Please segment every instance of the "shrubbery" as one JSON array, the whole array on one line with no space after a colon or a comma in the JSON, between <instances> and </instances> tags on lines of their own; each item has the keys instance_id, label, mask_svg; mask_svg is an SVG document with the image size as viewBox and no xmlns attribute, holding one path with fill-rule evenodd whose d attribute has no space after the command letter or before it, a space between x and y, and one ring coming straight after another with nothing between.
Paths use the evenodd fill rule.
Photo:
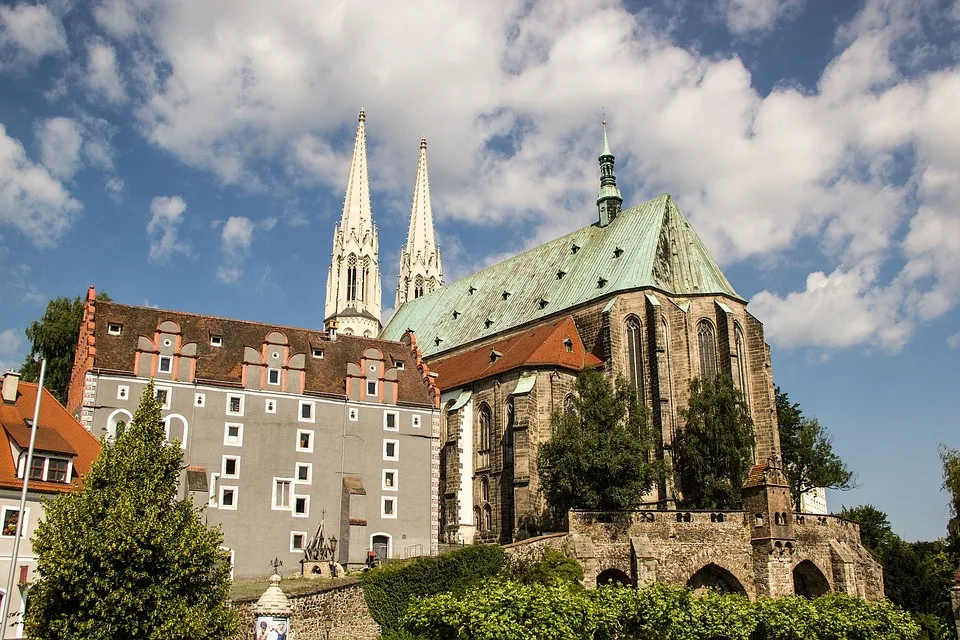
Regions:
<instances>
[{"instance_id":1,"label":"shrubbery","mask_svg":"<svg viewBox=\"0 0 960 640\"><path fill-rule=\"evenodd\" d=\"M583 579L583 569L577 560L561 552L546 548L542 557L536 560L518 555L508 556L502 573L507 579L524 584L550 584L556 581L569 584L580 584Z\"/></svg>"},{"instance_id":2,"label":"shrubbery","mask_svg":"<svg viewBox=\"0 0 960 640\"><path fill-rule=\"evenodd\" d=\"M752 602L743 597L710 592L701 596L685 588L656 584L639 590L611 587L588 591L560 583L527 585L504 580L492 580L459 594L444 594L414 600L400 620L402 631L397 637L436 640L467 638L474 640L537 640L581 638L598 640L654 638L665 640L710 640L717 638L741 640L909 640L918 637L919 629L907 613L886 602L871 602L835 593L812 600L790 597Z\"/></svg>"}]
</instances>

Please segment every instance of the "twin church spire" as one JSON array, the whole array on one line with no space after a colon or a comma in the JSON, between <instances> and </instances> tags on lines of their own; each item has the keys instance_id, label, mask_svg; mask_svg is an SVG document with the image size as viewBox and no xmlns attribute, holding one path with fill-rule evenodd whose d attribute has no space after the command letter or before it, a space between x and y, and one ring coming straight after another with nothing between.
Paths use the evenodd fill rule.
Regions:
<instances>
[{"instance_id":1,"label":"twin church spire","mask_svg":"<svg viewBox=\"0 0 960 640\"><path fill-rule=\"evenodd\" d=\"M377 228L372 218L365 134L365 111L360 109L354 147L348 178L341 222L334 230L333 249L327 282L324 326L328 329L335 327L339 333L376 337L381 329L381 281L378 256L379 249ZM401 252L400 275L396 298L396 306L442 286L442 275L439 250L435 242L426 158L426 140L422 137L407 243Z\"/></svg>"}]
</instances>

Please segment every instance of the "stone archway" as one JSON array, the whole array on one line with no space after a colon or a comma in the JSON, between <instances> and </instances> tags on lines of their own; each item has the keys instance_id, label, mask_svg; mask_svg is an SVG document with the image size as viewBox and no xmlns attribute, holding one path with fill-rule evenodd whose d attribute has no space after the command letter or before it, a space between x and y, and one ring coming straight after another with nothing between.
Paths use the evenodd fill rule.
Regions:
<instances>
[{"instance_id":1,"label":"stone archway","mask_svg":"<svg viewBox=\"0 0 960 640\"><path fill-rule=\"evenodd\" d=\"M830 592L831 588L829 583L825 576L815 564L809 560L802 560L793 570L794 591L796 595L808 598L812 598L820 596Z\"/></svg>"},{"instance_id":2,"label":"stone archway","mask_svg":"<svg viewBox=\"0 0 960 640\"><path fill-rule=\"evenodd\" d=\"M633 587L633 582L629 576L622 570L615 568L608 568L598 574L596 580L596 585L599 587L607 585L627 587Z\"/></svg>"},{"instance_id":3,"label":"stone archway","mask_svg":"<svg viewBox=\"0 0 960 640\"><path fill-rule=\"evenodd\" d=\"M740 581L729 571L713 563L709 563L696 572L688 581L687 585L694 590L710 588L726 593L730 593L740 595L747 596L747 593Z\"/></svg>"}]
</instances>

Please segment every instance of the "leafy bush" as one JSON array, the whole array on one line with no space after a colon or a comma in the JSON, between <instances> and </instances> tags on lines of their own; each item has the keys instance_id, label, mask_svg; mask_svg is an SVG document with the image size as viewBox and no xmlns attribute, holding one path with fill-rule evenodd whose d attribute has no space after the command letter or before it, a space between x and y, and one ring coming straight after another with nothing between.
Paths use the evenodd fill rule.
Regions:
<instances>
[{"instance_id":1,"label":"leafy bush","mask_svg":"<svg viewBox=\"0 0 960 640\"><path fill-rule=\"evenodd\" d=\"M483 580L499 573L505 565L504 549L496 545L474 545L439 556L420 558L405 562L391 563L361 574L361 580L367 605L372 617L384 629L396 628L399 617L407 610L408 602L415 596L432 596L443 593L459 594Z\"/></svg>"},{"instance_id":2,"label":"leafy bush","mask_svg":"<svg viewBox=\"0 0 960 640\"><path fill-rule=\"evenodd\" d=\"M547 549L539 560L534 560L526 557L516 556L508 557L502 574L510 580L524 584L550 584L556 581L569 584L580 584L583 579L583 570L578 561L559 551Z\"/></svg>"}]
</instances>

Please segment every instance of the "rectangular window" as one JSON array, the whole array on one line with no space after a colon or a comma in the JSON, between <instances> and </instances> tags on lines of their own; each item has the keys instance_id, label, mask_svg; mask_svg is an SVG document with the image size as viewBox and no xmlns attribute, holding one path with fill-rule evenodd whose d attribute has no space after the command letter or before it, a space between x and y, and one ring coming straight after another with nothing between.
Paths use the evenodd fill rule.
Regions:
<instances>
[{"instance_id":1,"label":"rectangular window","mask_svg":"<svg viewBox=\"0 0 960 640\"><path fill-rule=\"evenodd\" d=\"M119 400L127 400L129 397L129 386L125 385L118 385L117 398Z\"/></svg>"},{"instance_id":2,"label":"rectangular window","mask_svg":"<svg viewBox=\"0 0 960 640\"><path fill-rule=\"evenodd\" d=\"M290 552L298 552L303 550L306 540L307 535L306 532L295 531L291 532L290 545Z\"/></svg>"},{"instance_id":3,"label":"rectangular window","mask_svg":"<svg viewBox=\"0 0 960 640\"><path fill-rule=\"evenodd\" d=\"M399 431L399 415L395 412L384 412L384 429L390 431Z\"/></svg>"},{"instance_id":4,"label":"rectangular window","mask_svg":"<svg viewBox=\"0 0 960 640\"><path fill-rule=\"evenodd\" d=\"M309 517L309 508L310 496L294 496L294 517Z\"/></svg>"},{"instance_id":5,"label":"rectangular window","mask_svg":"<svg viewBox=\"0 0 960 640\"><path fill-rule=\"evenodd\" d=\"M243 425L238 423L225 423L224 438L224 445L229 446L242 446L243 434Z\"/></svg>"},{"instance_id":6,"label":"rectangular window","mask_svg":"<svg viewBox=\"0 0 960 640\"><path fill-rule=\"evenodd\" d=\"M16 533L17 524L19 520L19 508L4 507L2 514L2 531L0 531L3 537L15 537ZM26 520L21 532L21 538L26 537L29 523L29 508L24 510Z\"/></svg>"},{"instance_id":7,"label":"rectangular window","mask_svg":"<svg viewBox=\"0 0 960 640\"><path fill-rule=\"evenodd\" d=\"M396 491L398 488L398 472L394 469L384 469L382 472L382 489L385 490Z\"/></svg>"},{"instance_id":8,"label":"rectangular window","mask_svg":"<svg viewBox=\"0 0 960 640\"><path fill-rule=\"evenodd\" d=\"M312 483L312 463L297 463L296 468L296 478L298 482L305 483Z\"/></svg>"},{"instance_id":9,"label":"rectangular window","mask_svg":"<svg viewBox=\"0 0 960 640\"><path fill-rule=\"evenodd\" d=\"M276 414L277 410L277 401L273 399L267 399L265 402L265 413L272 414Z\"/></svg>"},{"instance_id":10,"label":"rectangular window","mask_svg":"<svg viewBox=\"0 0 960 640\"><path fill-rule=\"evenodd\" d=\"M274 369L270 368L272 369L268 369L268 378L267 382L271 385L280 385L281 377L281 373L279 369Z\"/></svg>"},{"instance_id":11,"label":"rectangular window","mask_svg":"<svg viewBox=\"0 0 960 640\"><path fill-rule=\"evenodd\" d=\"M155 398L160 402L163 409L169 409L170 405L172 392L169 387L158 387L160 386L154 388L155 394Z\"/></svg>"},{"instance_id":12,"label":"rectangular window","mask_svg":"<svg viewBox=\"0 0 960 640\"><path fill-rule=\"evenodd\" d=\"M412 426L418 429L421 425L421 416L419 415L413 415L412 420Z\"/></svg>"},{"instance_id":13,"label":"rectangular window","mask_svg":"<svg viewBox=\"0 0 960 640\"><path fill-rule=\"evenodd\" d=\"M40 456L34 456L31 461L30 474L30 480L44 480L44 469L46 461L44 457Z\"/></svg>"},{"instance_id":14,"label":"rectangular window","mask_svg":"<svg viewBox=\"0 0 960 640\"><path fill-rule=\"evenodd\" d=\"M205 407L205 394L197 393L195 396L195 407Z\"/></svg>"},{"instance_id":15,"label":"rectangular window","mask_svg":"<svg viewBox=\"0 0 960 640\"><path fill-rule=\"evenodd\" d=\"M377 381L368 380L366 383L366 395L377 397Z\"/></svg>"},{"instance_id":16,"label":"rectangular window","mask_svg":"<svg viewBox=\"0 0 960 640\"><path fill-rule=\"evenodd\" d=\"M240 395L228 395L227 398L226 413L229 415L243 415L244 403L244 396Z\"/></svg>"},{"instance_id":17,"label":"rectangular window","mask_svg":"<svg viewBox=\"0 0 960 640\"><path fill-rule=\"evenodd\" d=\"M383 453L383 460L399 460L399 441L395 440L384 440Z\"/></svg>"},{"instance_id":18,"label":"rectangular window","mask_svg":"<svg viewBox=\"0 0 960 640\"><path fill-rule=\"evenodd\" d=\"M398 361L394 364L398 370L403 371L405 367L404 362L402 361Z\"/></svg>"},{"instance_id":19,"label":"rectangular window","mask_svg":"<svg viewBox=\"0 0 960 640\"><path fill-rule=\"evenodd\" d=\"M46 476L47 482L52 482L65 483L69 482L68 471L69 464L67 460L54 458L49 458L48 463Z\"/></svg>"},{"instance_id":20,"label":"rectangular window","mask_svg":"<svg viewBox=\"0 0 960 640\"><path fill-rule=\"evenodd\" d=\"M296 452L313 453L313 438L314 432L311 430L297 430L297 443Z\"/></svg>"},{"instance_id":21,"label":"rectangular window","mask_svg":"<svg viewBox=\"0 0 960 640\"><path fill-rule=\"evenodd\" d=\"M220 501L219 506L221 509L236 510L237 506L238 491L237 487L225 486L221 486L220 491Z\"/></svg>"},{"instance_id":22,"label":"rectangular window","mask_svg":"<svg viewBox=\"0 0 960 640\"><path fill-rule=\"evenodd\" d=\"M159 361L158 371L161 373L170 373L172 370L172 357L168 356L160 356Z\"/></svg>"},{"instance_id":23,"label":"rectangular window","mask_svg":"<svg viewBox=\"0 0 960 640\"><path fill-rule=\"evenodd\" d=\"M382 510L381 508L381 517L385 518L394 519L397 517L397 498L384 496L381 499Z\"/></svg>"},{"instance_id":24,"label":"rectangular window","mask_svg":"<svg viewBox=\"0 0 960 640\"><path fill-rule=\"evenodd\" d=\"M324 357L324 351L321 349L317 348L313 348L312 351L312 357L318 359L323 359Z\"/></svg>"},{"instance_id":25,"label":"rectangular window","mask_svg":"<svg viewBox=\"0 0 960 640\"><path fill-rule=\"evenodd\" d=\"M239 478L240 466L240 457L236 456L223 456L222 463L222 478Z\"/></svg>"},{"instance_id":26,"label":"rectangular window","mask_svg":"<svg viewBox=\"0 0 960 640\"><path fill-rule=\"evenodd\" d=\"M121 335L122 331L122 323L108 323L108 334L117 336Z\"/></svg>"},{"instance_id":27,"label":"rectangular window","mask_svg":"<svg viewBox=\"0 0 960 640\"><path fill-rule=\"evenodd\" d=\"M291 495L292 481L288 479L275 478L273 492L273 509L289 510L291 506Z\"/></svg>"},{"instance_id":28,"label":"rectangular window","mask_svg":"<svg viewBox=\"0 0 960 640\"><path fill-rule=\"evenodd\" d=\"M210 335L210 346L215 347L222 347L223 343L223 337L219 335Z\"/></svg>"},{"instance_id":29,"label":"rectangular window","mask_svg":"<svg viewBox=\"0 0 960 640\"><path fill-rule=\"evenodd\" d=\"M315 422L314 413L314 407L315 403L310 401L300 401L299 410L299 422Z\"/></svg>"}]
</instances>

